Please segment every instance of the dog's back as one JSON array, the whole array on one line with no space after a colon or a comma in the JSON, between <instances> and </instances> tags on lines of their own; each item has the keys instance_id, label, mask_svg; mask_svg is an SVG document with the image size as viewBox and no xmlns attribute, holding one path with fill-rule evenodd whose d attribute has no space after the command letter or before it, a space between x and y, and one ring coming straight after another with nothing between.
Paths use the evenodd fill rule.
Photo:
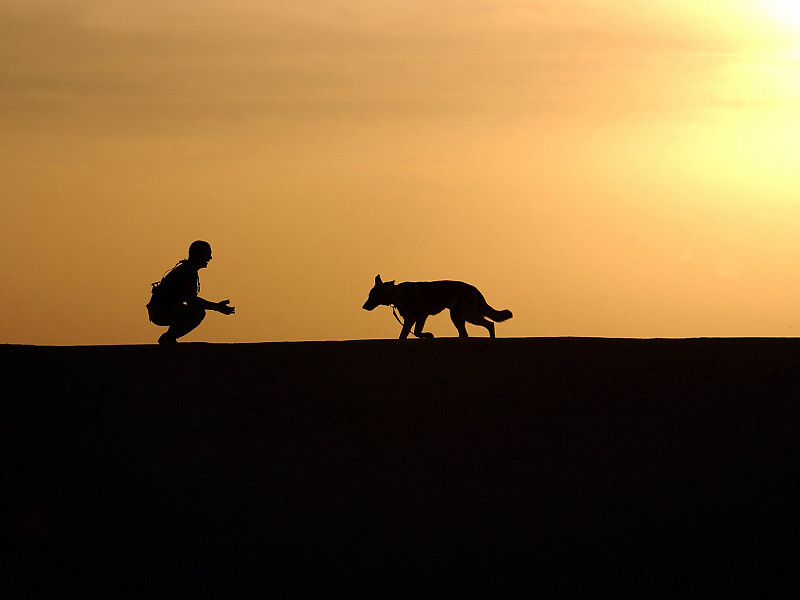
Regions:
<instances>
[{"instance_id":1,"label":"dog's back","mask_svg":"<svg viewBox=\"0 0 800 600\"><path fill-rule=\"evenodd\" d=\"M402 314L404 307L410 314L431 316L437 314L447 308L451 309L455 306L477 303L484 299L478 289L471 285L460 281L441 280L439 281L405 282L395 285L395 304Z\"/></svg>"}]
</instances>

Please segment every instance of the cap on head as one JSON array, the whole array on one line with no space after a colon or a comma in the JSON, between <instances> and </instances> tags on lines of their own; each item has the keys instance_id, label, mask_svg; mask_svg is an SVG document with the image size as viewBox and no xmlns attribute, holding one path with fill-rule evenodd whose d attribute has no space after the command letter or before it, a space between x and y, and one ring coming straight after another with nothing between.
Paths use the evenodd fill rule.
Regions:
<instances>
[{"instance_id":1,"label":"cap on head","mask_svg":"<svg viewBox=\"0 0 800 600\"><path fill-rule=\"evenodd\" d=\"M208 242L201 240L196 240L190 245L189 250L189 258L197 257L209 254L211 250L211 246Z\"/></svg>"}]
</instances>

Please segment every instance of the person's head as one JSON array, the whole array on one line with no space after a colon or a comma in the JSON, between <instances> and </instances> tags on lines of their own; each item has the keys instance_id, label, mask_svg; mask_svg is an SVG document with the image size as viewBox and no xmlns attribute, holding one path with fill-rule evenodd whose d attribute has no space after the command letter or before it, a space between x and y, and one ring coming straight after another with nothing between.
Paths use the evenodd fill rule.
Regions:
<instances>
[{"instance_id":1,"label":"person's head","mask_svg":"<svg viewBox=\"0 0 800 600\"><path fill-rule=\"evenodd\" d=\"M201 240L197 240L192 243L189 248L189 261L195 265L199 269L207 266L212 257L211 247L209 243Z\"/></svg>"}]
</instances>

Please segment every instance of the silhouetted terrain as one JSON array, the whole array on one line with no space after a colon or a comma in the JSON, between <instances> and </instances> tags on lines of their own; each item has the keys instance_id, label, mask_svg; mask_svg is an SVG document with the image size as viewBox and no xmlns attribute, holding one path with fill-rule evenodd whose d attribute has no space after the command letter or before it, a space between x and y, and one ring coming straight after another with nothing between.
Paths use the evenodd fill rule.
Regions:
<instances>
[{"instance_id":1,"label":"silhouetted terrain","mask_svg":"<svg viewBox=\"0 0 800 600\"><path fill-rule=\"evenodd\" d=\"M4 526L14 549L3 586L117 598L122 591L169 597L262 591L261 597L318 597L370 595L374 598L555 596L606 597L715 597L734 592L743 597L794 597L798 585L800 469L800 346L790 339L619 340L609 339L469 339L112 347L1 347Z\"/></svg>"}]
</instances>

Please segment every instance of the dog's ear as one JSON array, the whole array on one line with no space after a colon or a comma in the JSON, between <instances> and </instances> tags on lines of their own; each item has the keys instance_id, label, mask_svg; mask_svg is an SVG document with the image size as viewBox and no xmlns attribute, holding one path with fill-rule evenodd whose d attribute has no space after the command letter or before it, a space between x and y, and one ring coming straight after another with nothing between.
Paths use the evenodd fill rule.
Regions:
<instances>
[{"instance_id":1,"label":"dog's ear","mask_svg":"<svg viewBox=\"0 0 800 600\"><path fill-rule=\"evenodd\" d=\"M379 285L383 283L379 274L375 276L375 285Z\"/></svg>"}]
</instances>

